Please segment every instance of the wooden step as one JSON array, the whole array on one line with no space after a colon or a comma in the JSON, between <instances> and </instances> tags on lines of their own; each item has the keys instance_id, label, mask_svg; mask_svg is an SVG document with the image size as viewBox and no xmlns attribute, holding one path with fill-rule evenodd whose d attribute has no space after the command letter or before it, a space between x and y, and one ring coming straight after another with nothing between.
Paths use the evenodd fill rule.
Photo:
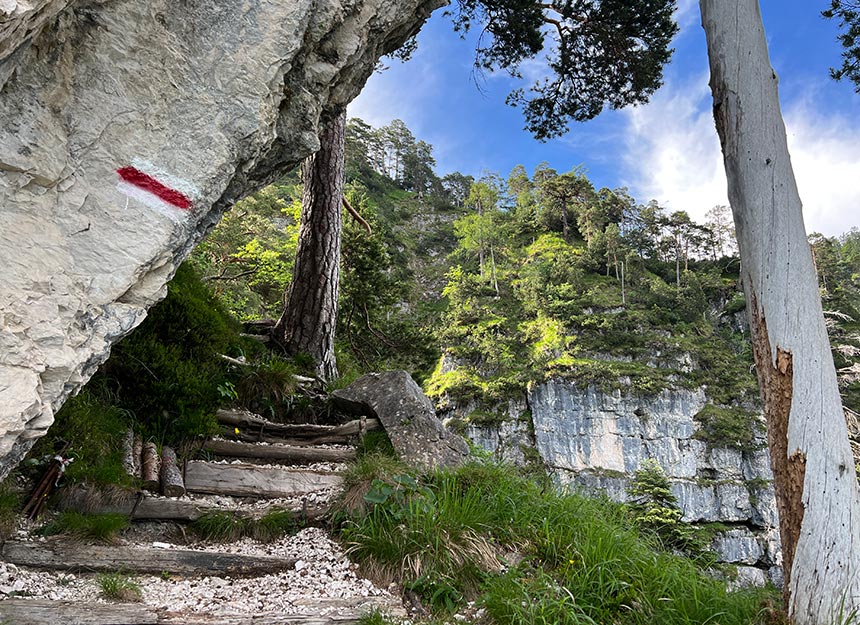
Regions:
<instances>
[{"instance_id":1,"label":"wooden step","mask_svg":"<svg viewBox=\"0 0 860 625\"><path fill-rule=\"evenodd\" d=\"M317 462L328 462L341 463L353 460L356 456L356 451L352 449L335 449L273 444L263 445L222 440L211 440L204 443L203 450L218 456L251 459L288 464L311 464Z\"/></svg>"},{"instance_id":2,"label":"wooden step","mask_svg":"<svg viewBox=\"0 0 860 625\"><path fill-rule=\"evenodd\" d=\"M175 549L164 549L84 544L60 539L53 539L43 542L6 541L0 548L0 560L17 565L41 569L85 572L108 571L160 574L164 572L185 576L225 575L244 576L274 573L294 568L295 560L268 556L252 556L236 554Z\"/></svg>"},{"instance_id":3,"label":"wooden step","mask_svg":"<svg viewBox=\"0 0 860 625\"><path fill-rule=\"evenodd\" d=\"M342 485L343 479L339 474L333 472L290 469L282 467L262 467L250 464L223 464L199 461L188 461L185 468L186 490L191 492L237 496L242 497L270 498L289 497L307 494L312 492L337 488Z\"/></svg>"},{"instance_id":4,"label":"wooden step","mask_svg":"<svg viewBox=\"0 0 860 625\"><path fill-rule=\"evenodd\" d=\"M159 520L185 522L192 522L208 514L222 512L248 518L261 518L271 511L285 508L280 505L271 505L263 507L250 507L237 501L232 505L220 505L215 503L190 499L171 499L158 497L144 492L126 491L115 491L104 493L93 488L73 487L59 499L58 506L61 511L73 511L88 514L120 514L128 517L132 520ZM297 520L303 524L313 524L327 515L330 509L330 505L298 506L287 509L296 514Z\"/></svg>"},{"instance_id":5,"label":"wooden step","mask_svg":"<svg viewBox=\"0 0 860 625\"><path fill-rule=\"evenodd\" d=\"M315 444L339 444L352 442L354 438L364 432L382 428L378 419L358 419L336 426L309 424L286 424L274 423L250 412L223 409L216 412L216 417L219 423L226 427L224 431L225 436L238 437L242 440L254 441L259 440L267 442L274 440L282 441L286 444L302 445Z\"/></svg>"},{"instance_id":6,"label":"wooden step","mask_svg":"<svg viewBox=\"0 0 860 625\"><path fill-rule=\"evenodd\" d=\"M37 599L9 599L0 601L0 622L12 625L356 625L363 615L375 609L383 612L396 619L406 617L405 611L398 600L388 597L371 597L352 599L309 599L299 603L301 614L245 614L229 613L193 614L158 609L137 603L121 603L105 604L89 602L56 601Z\"/></svg>"}]
</instances>

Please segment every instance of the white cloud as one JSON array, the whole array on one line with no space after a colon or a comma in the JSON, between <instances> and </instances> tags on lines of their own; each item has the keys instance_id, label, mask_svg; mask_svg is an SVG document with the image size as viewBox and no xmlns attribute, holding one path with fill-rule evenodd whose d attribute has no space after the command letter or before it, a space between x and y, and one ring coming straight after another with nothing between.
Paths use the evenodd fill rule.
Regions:
<instances>
[{"instance_id":1,"label":"white cloud","mask_svg":"<svg viewBox=\"0 0 860 625\"><path fill-rule=\"evenodd\" d=\"M654 199L669 210L687 210L695 219L702 220L706 211L715 204L727 204L726 183L719 145L711 114L711 98L706 75L700 75L683 82L670 82L656 94L651 103L625 112L627 124L627 149L624 159L628 185L635 196L643 201ZM832 237L860 224L860 178L860 122L829 114L819 101L791 102L784 111L790 151L804 210L807 232L819 231Z\"/></svg>"}]
</instances>

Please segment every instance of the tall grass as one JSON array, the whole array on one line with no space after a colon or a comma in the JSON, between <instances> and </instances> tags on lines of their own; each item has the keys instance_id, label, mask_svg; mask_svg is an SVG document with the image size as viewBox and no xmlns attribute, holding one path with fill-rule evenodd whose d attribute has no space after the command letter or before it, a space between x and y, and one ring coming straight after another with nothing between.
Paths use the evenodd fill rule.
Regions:
<instances>
[{"instance_id":1,"label":"tall grass","mask_svg":"<svg viewBox=\"0 0 860 625\"><path fill-rule=\"evenodd\" d=\"M546 624L689 625L695 624L748 625L765 621L765 603L775 595L767 590L727 591L725 583L715 579L689 559L662 550L657 540L630 528L630 515L617 503L549 490L519 476L511 469L491 464L472 464L452 473L437 473L399 503L394 497L353 518L341 531L349 551L367 571L403 582L439 611L452 610L467 599L478 599L498 625Z\"/></svg>"}]
</instances>

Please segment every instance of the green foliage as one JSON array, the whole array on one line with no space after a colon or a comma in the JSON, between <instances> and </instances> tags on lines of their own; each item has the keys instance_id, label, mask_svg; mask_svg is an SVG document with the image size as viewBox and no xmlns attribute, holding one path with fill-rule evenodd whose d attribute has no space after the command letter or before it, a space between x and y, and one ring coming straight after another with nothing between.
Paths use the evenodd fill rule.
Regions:
<instances>
[{"instance_id":1,"label":"green foliage","mask_svg":"<svg viewBox=\"0 0 860 625\"><path fill-rule=\"evenodd\" d=\"M396 453L388 435L383 428L382 429L368 431L360 440L357 449L357 455L360 457L376 453L384 456L388 456L396 459Z\"/></svg>"},{"instance_id":2,"label":"green foliage","mask_svg":"<svg viewBox=\"0 0 860 625\"><path fill-rule=\"evenodd\" d=\"M294 363L273 354L267 354L237 372L237 379L235 384L236 400L243 407L255 413L281 421L291 406L297 384L294 376L299 372Z\"/></svg>"},{"instance_id":3,"label":"green foliage","mask_svg":"<svg viewBox=\"0 0 860 625\"><path fill-rule=\"evenodd\" d=\"M632 500L631 509L634 521L639 527L655 533L666 547L679 549L692 556L701 555L706 543L696 527L682 522L682 513L677 504L677 499L671 491L669 481L659 464L654 459L645 459L635 473L628 490Z\"/></svg>"},{"instance_id":4,"label":"green foliage","mask_svg":"<svg viewBox=\"0 0 860 625\"><path fill-rule=\"evenodd\" d=\"M755 590L731 592L692 561L660 549L650 532L640 533L629 528L629 511L618 504L561 493L518 476L512 469L487 463L468 465L452 473L439 473L378 490L377 506L350 519L341 529L342 537L364 570L382 579L398 579L441 613L461 608L466 600L477 600L497 625L544 623L597 623L683 625L718 621L726 625L764 623L761 602L773 596L769 591Z\"/></svg>"},{"instance_id":5,"label":"green foliage","mask_svg":"<svg viewBox=\"0 0 860 625\"><path fill-rule=\"evenodd\" d=\"M188 438L213 434L217 429L213 411L221 404L226 381L225 364L219 355L235 353L239 346L238 328L188 264L182 264L169 284L167 297L151 309L147 318L137 330L114 347L111 357L99 373L104 385L114 390L116 405L134 414L139 428L144 435L175 444Z\"/></svg>"},{"instance_id":6,"label":"green foliage","mask_svg":"<svg viewBox=\"0 0 860 625\"><path fill-rule=\"evenodd\" d=\"M141 588L127 576L118 572L100 574L96 577L96 581L101 591L102 596L106 599L123 602L138 602L142 601L142 595Z\"/></svg>"},{"instance_id":7,"label":"green foliage","mask_svg":"<svg viewBox=\"0 0 860 625\"><path fill-rule=\"evenodd\" d=\"M860 7L856 1L848 0L831 0L831 7L821 13L824 17L830 19L837 19L841 30L838 39L843 48L842 55L842 64L839 69L831 68L830 73L833 80L841 80L845 78L854 83L856 91L860 92L860 42Z\"/></svg>"},{"instance_id":8,"label":"green foliage","mask_svg":"<svg viewBox=\"0 0 860 625\"><path fill-rule=\"evenodd\" d=\"M221 220L208 236L193 252L191 262L206 279L224 308L241 320L281 316L283 295L291 280L298 237L300 207L300 189L294 184L280 184L267 187L237 203Z\"/></svg>"},{"instance_id":9,"label":"green foliage","mask_svg":"<svg viewBox=\"0 0 860 625\"><path fill-rule=\"evenodd\" d=\"M130 485L131 481L122 464L123 441L128 428L132 426L131 414L126 410L110 402L103 385L103 379L97 378L76 396L68 400L58 412L48 435L39 441L30 454L31 458L51 457L68 443L67 455L75 460L67 467L66 474L67 479L104 484Z\"/></svg>"},{"instance_id":10,"label":"green foliage","mask_svg":"<svg viewBox=\"0 0 860 625\"><path fill-rule=\"evenodd\" d=\"M630 104L646 102L662 81L662 67L671 57L670 41L678 29L671 16L676 5L673 0L593 1L553 4L548 8L541 3L510 0L458 0L455 30L466 31L476 22L486 37L480 38L474 65L480 70L504 69L515 78L521 78L520 65L545 53L549 71L547 76L531 86L527 98L522 88L515 90L506 98L509 104L523 106L527 129L541 140L563 135L568 129L568 120L584 121L597 116L605 107L620 108Z\"/></svg>"},{"instance_id":11,"label":"green foliage","mask_svg":"<svg viewBox=\"0 0 860 625\"><path fill-rule=\"evenodd\" d=\"M18 517L22 504L22 493L17 490L14 485L15 473L0 483L0 540L4 540L10 537L16 529Z\"/></svg>"},{"instance_id":12,"label":"green foliage","mask_svg":"<svg viewBox=\"0 0 860 625\"><path fill-rule=\"evenodd\" d=\"M215 512L209 513L192 522L189 527L201 540L216 542L234 542L243 537L249 537L262 542L271 542L280 538L285 535L293 533L300 527L294 512L285 509L274 508L261 517L256 518L225 512Z\"/></svg>"},{"instance_id":13,"label":"green foliage","mask_svg":"<svg viewBox=\"0 0 860 625\"><path fill-rule=\"evenodd\" d=\"M41 533L47 536L61 534L67 535L77 539L107 543L115 543L118 538L118 534L129 526L129 520L125 515L117 514L84 514L76 512L63 512L41 529Z\"/></svg>"},{"instance_id":14,"label":"green foliage","mask_svg":"<svg viewBox=\"0 0 860 625\"><path fill-rule=\"evenodd\" d=\"M694 436L706 442L712 447L722 447L741 450L751 450L756 432L761 426L754 412L737 406L729 407L706 404L694 417L700 425Z\"/></svg>"},{"instance_id":15,"label":"green foliage","mask_svg":"<svg viewBox=\"0 0 860 625\"><path fill-rule=\"evenodd\" d=\"M360 617L358 621L358 625L399 625L400 621L396 621L389 619L384 613L374 610L373 611Z\"/></svg>"},{"instance_id":16,"label":"green foliage","mask_svg":"<svg viewBox=\"0 0 860 625\"><path fill-rule=\"evenodd\" d=\"M350 465L343 473L344 483L342 494L335 506L335 510L341 517L343 514L362 515L367 509L365 497L374 485L381 482L392 484L394 476L402 474L406 471L405 465L386 446L359 454L356 461Z\"/></svg>"}]
</instances>

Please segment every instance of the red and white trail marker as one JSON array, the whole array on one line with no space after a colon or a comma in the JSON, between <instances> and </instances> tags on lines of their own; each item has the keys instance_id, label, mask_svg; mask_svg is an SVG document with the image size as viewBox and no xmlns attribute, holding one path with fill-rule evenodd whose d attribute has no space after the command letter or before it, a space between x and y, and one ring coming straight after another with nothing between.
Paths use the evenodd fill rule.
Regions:
<instances>
[{"instance_id":1,"label":"red and white trail marker","mask_svg":"<svg viewBox=\"0 0 860 625\"><path fill-rule=\"evenodd\" d=\"M116 186L120 192L133 199L164 214L176 222L182 218L184 213L190 211L193 205L192 198L200 194L195 187L186 181L169 174L146 161L134 159L131 164L115 170L120 179Z\"/></svg>"}]
</instances>

